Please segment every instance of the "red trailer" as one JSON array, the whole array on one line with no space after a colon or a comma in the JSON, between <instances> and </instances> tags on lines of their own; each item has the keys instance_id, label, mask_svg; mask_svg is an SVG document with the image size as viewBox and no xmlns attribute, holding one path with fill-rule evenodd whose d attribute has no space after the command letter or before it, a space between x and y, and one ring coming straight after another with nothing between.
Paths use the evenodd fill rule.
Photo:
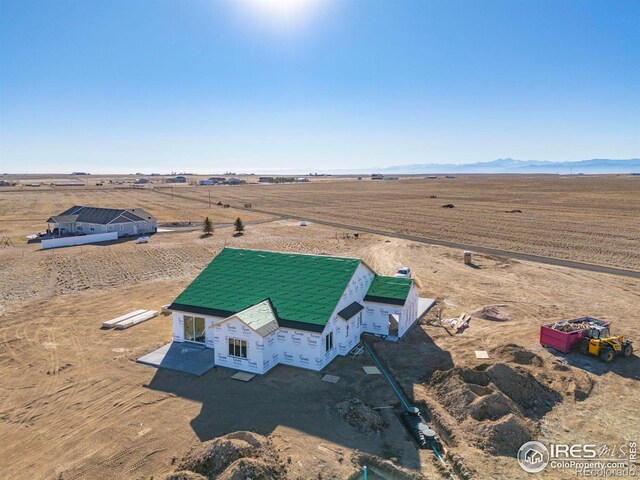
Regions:
<instances>
[{"instance_id":1,"label":"red trailer","mask_svg":"<svg viewBox=\"0 0 640 480\"><path fill-rule=\"evenodd\" d=\"M541 325L540 332L540 344L546 347L551 347L563 353L568 353L573 348L579 346L586 333L588 328L577 329L578 323L582 326L590 326L588 325L609 327L610 322L605 321L589 317L582 317L564 321L555 322L551 324Z\"/></svg>"}]
</instances>

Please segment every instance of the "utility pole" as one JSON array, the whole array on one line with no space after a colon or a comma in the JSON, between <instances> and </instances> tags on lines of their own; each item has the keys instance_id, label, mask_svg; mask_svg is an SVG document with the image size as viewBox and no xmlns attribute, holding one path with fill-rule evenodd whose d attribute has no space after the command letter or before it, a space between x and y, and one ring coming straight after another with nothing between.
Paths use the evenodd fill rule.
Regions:
<instances>
[{"instance_id":1,"label":"utility pole","mask_svg":"<svg viewBox=\"0 0 640 480\"><path fill-rule=\"evenodd\" d=\"M211 189L208 189L208 194L209 198L208 205L210 209L211 206Z\"/></svg>"}]
</instances>

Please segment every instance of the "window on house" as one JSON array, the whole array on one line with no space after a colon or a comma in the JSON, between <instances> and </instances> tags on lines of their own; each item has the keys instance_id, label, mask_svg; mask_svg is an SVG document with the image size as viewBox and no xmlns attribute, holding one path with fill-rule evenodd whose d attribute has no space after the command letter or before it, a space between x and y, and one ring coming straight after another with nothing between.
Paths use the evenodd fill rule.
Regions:
<instances>
[{"instance_id":1,"label":"window on house","mask_svg":"<svg viewBox=\"0 0 640 480\"><path fill-rule=\"evenodd\" d=\"M244 340L229 338L229 356L246 359L247 357L247 342Z\"/></svg>"},{"instance_id":2,"label":"window on house","mask_svg":"<svg viewBox=\"0 0 640 480\"><path fill-rule=\"evenodd\" d=\"M346 326L346 335L348 338L349 334L349 323L347 323Z\"/></svg>"},{"instance_id":3,"label":"window on house","mask_svg":"<svg viewBox=\"0 0 640 480\"><path fill-rule=\"evenodd\" d=\"M357 320L357 327L361 327L362 323L362 313L361 311L358 315Z\"/></svg>"},{"instance_id":4,"label":"window on house","mask_svg":"<svg viewBox=\"0 0 640 480\"><path fill-rule=\"evenodd\" d=\"M333 348L333 332L330 332L325 338L325 344L326 352L328 352L332 350Z\"/></svg>"}]
</instances>

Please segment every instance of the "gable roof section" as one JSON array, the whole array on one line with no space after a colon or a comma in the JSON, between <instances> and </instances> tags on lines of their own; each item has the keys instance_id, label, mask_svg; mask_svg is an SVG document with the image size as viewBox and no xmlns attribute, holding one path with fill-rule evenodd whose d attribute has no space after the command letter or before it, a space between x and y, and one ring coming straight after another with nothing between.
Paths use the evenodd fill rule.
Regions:
<instances>
[{"instance_id":1,"label":"gable roof section","mask_svg":"<svg viewBox=\"0 0 640 480\"><path fill-rule=\"evenodd\" d=\"M382 303L400 305L404 305L414 280L408 278L401 278L376 275L366 294L364 300Z\"/></svg>"},{"instance_id":2,"label":"gable roof section","mask_svg":"<svg viewBox=\"0 0 640 480\"><path fill-rule=\"evenodd\" d=\"M348 320L365 308L359 302L354 302L349 305L336 314L345 320Z\"/></svg>"},{"instance_id":3,"label":"gable roof section","mask_svg":"<svg viewBox=\"0 0 640 480\"><path fill-rule=\"evenodd\" d=\"M58 224L69 223L75 223L77 219L78 215L59 215L51 217L47 220L47 223L54 223Z\"/></svg>"},{"instance_id":4,"label":"gable roof section","mask_svg":"<svg viewBox=\"0 0 640 480\"><path fill-rule=\"evenodd\" d=\"M261 336L264 337L278 329L279 325L271 304L270 300L267 299L240 312L229 318L237 318Z\"/></svg>"},{"instance_id":5,"label":"gable roof section","mask_svg":"<svg viewBox=\"0 0 640 480\"><path fill-rule=\"evenodd\" d=\"M115 209L95 207L74 206L57 216L51 219L76 215L76 222L106 225L110 223L123 223L146 220L153 220L154 218L144 210L139 208L131 209Z\"/></svg>"},{"instance_id":6,"label":"gable roof section","mask_svg":"<svg viewBox=\"0 0 640 480\"><path fill-rule=\"evenodd\" d=\"M176 310L225 317L235 314L269 298L280 326L321 332L324 328L359 264L359 259L228 248L224 248L201 273L174 301L169 308Z\"/></svg>"}]
</instances>

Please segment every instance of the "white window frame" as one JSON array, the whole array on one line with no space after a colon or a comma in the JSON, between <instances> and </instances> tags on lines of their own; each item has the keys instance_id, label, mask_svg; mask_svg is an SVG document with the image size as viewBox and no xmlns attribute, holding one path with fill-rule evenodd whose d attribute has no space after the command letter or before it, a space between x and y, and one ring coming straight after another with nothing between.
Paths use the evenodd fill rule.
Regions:
<instances>
[{"instance_id":1,"label":"white window frame","mask_svg":"<svg viewBox=\"0 0 640 480\"><path fill-rule=\"evenodd\" d=\"M334 346L333 339L333 330L326 335L325 340L325 352L327 353L333 350Z\"/></svg>"},{"instance_id":2,"label":"white window frame","mask_svg":"<svg viewBox=\"0 0 640 480\"><path fill-rule=\"evenodd\" d=\"M227 342L228 346L228 355L235 358L244 359L248 359L248 344L246 340L229 337ZM233 342L234 349L232 354L231 346ZM242 351L244 346L244 352Z\"/></svg>"}]
</instances>

